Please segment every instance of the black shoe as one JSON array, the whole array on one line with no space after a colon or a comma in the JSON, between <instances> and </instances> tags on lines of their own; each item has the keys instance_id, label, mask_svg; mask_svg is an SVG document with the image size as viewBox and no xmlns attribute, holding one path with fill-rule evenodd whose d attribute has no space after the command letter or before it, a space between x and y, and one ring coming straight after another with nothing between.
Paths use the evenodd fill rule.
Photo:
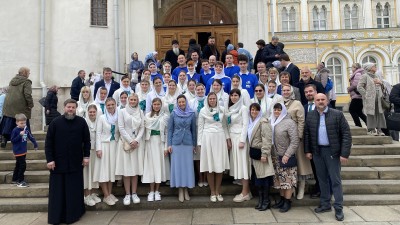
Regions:
<instances>
[{"instance_id":1,"label":"black shoe","mask_svg":"<svg viewBox=\"0 0 400 225\"><path fill-rule=\"evenodd\" d=\"M258 203L255 207L255 209L259 210L261 208L263 200L263 189L262 191L261 186L258 191L259 199L258 198Z\"/></svg>"},{"instance_id":2,"label":"black shoe","mask_svg":"<svg viewBox=\"0 0 400 225\"><path fill-rule=\"evenodd\" d=\"M316 193L312 193L310 196L311 199L315 199L320 197L321 193L319 192L314 192Z\"/></svg>"},{"instance_id":3,"label":"black shoe","mask_svg":"<svg viewBox=\"0 0 400 225\"><path fill-rule=\"evenodd\" d=\"M332 211L332 209L330 206L329 208L320 206L314 209L315 214L316 213L321 213L328 212Z\"/></svg>"},{"instance_id":4,"label":"black shoe","mask_svg":"<svg viewBox=\"0 0 400 225\"><path fill-rule=\"evenodd\" d=\"M272 207L272 208L276 209L281 208L284 204L284 197L282 196L280 196L280 201L275 203Z\"/></svg>"},{"instance_id":5,"label":"black shoe","mask_svg":"<svg viewBox=\"0 0 400 225\"><path fill-rule=\"evenodd\" d=\"M279 211L282 213L284 213L290 210L291 208L291 200L289 199L284 199L284 203L282 207L281 207Z\"/></svg>"},{"instance_id":6,"label":"black shoe","mask_svg":"<svg viewBox=\"0 0 400 225\"><path fill-rule=\"evenodd\" d=\"M271 208L271 203L269 197L269 187L264 187L263 194L263 199L262 204L259 210L260 211L266 211L266 210Z\"/></svg>"},{"instance_id":7,"label":"black shoe","mask_svg":"<svg viewBox=\"0 0 400 225\"><path fill-rule=\"evenodd\" d=\"M344 214L342 209L335 209L335 216L337 221L343 221L344 219Z\"/></svg>"}]
</instances>

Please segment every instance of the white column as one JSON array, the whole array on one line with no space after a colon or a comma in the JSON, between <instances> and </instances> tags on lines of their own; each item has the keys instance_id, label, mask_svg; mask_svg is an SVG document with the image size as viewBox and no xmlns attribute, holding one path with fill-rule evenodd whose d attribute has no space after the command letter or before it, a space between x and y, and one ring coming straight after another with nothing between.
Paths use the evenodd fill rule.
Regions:
<instances>
[{"instance_id":1,"label":"white column","mask_svg":"<svg viewBox=\"0 0 400 225\"><path fill-rule=\"evenodd\" d=\"M396 24L398 28L400 25L400 0L396 0Z\"/></svg>"},{"instance_id":2,"label":"white column","mask_svg":"<svg viewBox=\"0 0 400 225\"><path fill-rule=\"evenodd\" d=\"M270 7L272 7L272 15L274 19L273 21L273 25L271 23L271 28L272 30L272 25L275 33L276 32L278 31L277 27L278 27L277 23L278 19L277 12L278 8L277 10L277 5L276 0L271 0L270 3L271 3Z\"/></svg>"},{"instance_id":3,"label":"white column","mask_svg":"<svg viewBox=\"0 0 400 225\"><path fill-rule=\"evenodd\" d=\"M364 3L363 8L364 6L363 12L364 28L373 28L373 20L372 5L371 0L363 0Z\"/></svg>"},{"instance_id":4,"label":"white column","mask_svg":"<svg viewBox=\"0 0 400 225\"><path fill-rule=\"evenodd\" d=\"M335 30L341 29L340 28L340 23L341 25L340 18L340 11L339 0L332 0L332 11L331 9L332 17L332 29Z\"/></svg>"},{"instance_id":5,"label":"white column","mask_svg":"<svg viewBox=\"0 0 400 225\"><path fill-rule=\"evenodd\" d=\"M308 7L307 0L301 0L301 5L300 9L301 13L301 31L309 31L309 24Z\"/></svg>"}]
</instances>

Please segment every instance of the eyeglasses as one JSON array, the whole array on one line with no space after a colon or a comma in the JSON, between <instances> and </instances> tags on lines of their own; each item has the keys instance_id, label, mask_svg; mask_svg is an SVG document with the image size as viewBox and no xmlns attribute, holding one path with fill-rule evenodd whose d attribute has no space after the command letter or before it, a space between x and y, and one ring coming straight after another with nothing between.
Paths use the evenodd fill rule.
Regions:
<instances>
[{"instance_id":1,"label":"eyeglasses","mask_svg":"<svg viewBox=\"0 0 400 225\"><path fill-rule=\"evenodd\" d=\"M255 90L255 92L263 92L263 90Z\"/></svg>"}]
</instances>

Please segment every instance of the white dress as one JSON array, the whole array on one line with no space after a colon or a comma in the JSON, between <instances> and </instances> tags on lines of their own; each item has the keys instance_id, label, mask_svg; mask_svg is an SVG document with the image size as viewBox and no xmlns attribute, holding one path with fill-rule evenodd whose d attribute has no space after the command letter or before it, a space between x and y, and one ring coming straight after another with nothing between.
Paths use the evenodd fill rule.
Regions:
<instances>
[{"instance_id":1,"label":"white dress","mask_svg":"<svg viewBox=\"0 0 400 225\"><path fill-rule=\"evenodd\" d=\"M98 119L97 123L96 142L96 150L102 150L102 157L100 158L96 157L95 167L94 174L94 182L113 182L116 180L115 171L116 165L116 161L117 141L119 137L118 125L115 125L115 140L111 140L111 124L106 121L106 115L101 115Z\"/></svg>"},{"instance_id":2,"label":"white dress","mask_svg":"<svg viewBox=\"0 0 400 225\"><path fill-rule=\"evenodd\" d=\"M120 106L121 105L120 98L121 93L125 91L121 88L120 88L114 92L112 97L114 98L117 104L117 106ZM134 91L130 89L129 92L128 98L133 92L134 94Z\"/></svg>"},{"instance_id":3,"label":"white dress","mask_svg":"<svg viewBox=\"0 0 400 225\"><path fill-rule=\"evenodd\" d=\"M143 174L143 160L141 152L144 152L144 142L142 142L142 138L144 131L144 118L143 113L139 108L134 115L134 113L128 111L134 111L130 108L126 108L118 111L118 125L120 134L120 138L118 142L118 145L116 157L116 169L115 171L116 175L129 176L135 176ZM139 147L130 152L125 151L123 147L125 142L130 143L133 141L137 141L139 143Z\"/></svg>"},{"instance_id":4,"label":"white dress","mask_svg":"<svg viewBox=\"0 0 400 225\"><path fill-rule=\"evenodd\" d=\"M249 114L247 106L242 106L238 112L231 115L230 124L228 125L229 135L231 139L232 145L232 149L230 153L230 176L232 176L236 179L250 179L250 170L251 172L249 153L247 141L247 131L249 119ZM244 148L240 149L238 144L242 141L245 145Z\"/></svg>"},{"instance_id":5,"label":"white dress","mask_svg":"<svg viewBox=\"0 0 400 225\"><path fill-rule=\"evenodd\" d=\"M88 118L86 121L87 121L89 127L91 144L90 156L90 160L88 166L85 166L83 169L84 185L84 189L88 189L88 190L100 188L98 182L94 182L93 179L94 172L96 160L97 156L96 155L95 144L96 146L96 123L91 123Z\"/></svg>"},{"instance_id":6,"label":"white dress","mask_svg":"<svg viewBox=\"0 0 400 225\"><path fill-rule=\"evenodd\" d=\"M194 112L195 112L196 118L196 127L198 127L198 121L199 115L198 108L199 100L196 98L192 99L189 103L189 105ZM201 151L198 148L197 150L193 155L193 160L200 160ZM204 104L207 100L206 97L203 101Z\"/></svg>"},{"instance_id":7,"label":"white dress","mask_svg":"<svg viewBox=\"0 0 400 225\"><path fill-rule=\"evenodd\" d=\"M150 111L145 118L145 131L144 135L145 143L144 166L143 172L142 183L159 183L164 182L170 178L170 165L169 158L164 156L164 152L167 148L165 128L166 126L166 116L168 115L163 114L156 116L150 117ZM158 117L160 123L156 127L150 128L153 119L154 120ZM151 135L153 129L161 133L158 135Z\"/></svg>"},{"instance_id":8,"label":"white dress","mask_svg":"<svg viewBox=\"0 0 400 225\"><path fill-rule=\"evenodd\" d=\"M226 125L226 119L224 113L224 108L220 106L219 115L220 121L216 121L204 115L207 108L201 109L198 121L198 143L201 147L200 164L200 172L210 172L221 173L230 168L229 163L228 151L227 146L226 140L229 136Z\"/></svg>"}]
</instances>

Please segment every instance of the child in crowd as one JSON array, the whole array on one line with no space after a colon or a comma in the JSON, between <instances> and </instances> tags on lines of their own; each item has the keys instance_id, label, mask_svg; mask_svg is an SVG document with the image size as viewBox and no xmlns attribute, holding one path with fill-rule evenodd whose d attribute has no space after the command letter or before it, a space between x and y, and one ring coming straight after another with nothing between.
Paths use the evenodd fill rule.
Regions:
<instances>
[{"instance_id":1,"label":"child in crowd","mask_svg":"<svg viewBox=\"0 0 400 225\"><path fill-rule=\"evenodd\" d=\"M27 141L28 137L33 144L36 152L38 145L35 139L26 125L27 117L23 114L16 114L15 116L17 127L14 128L11 134L11 141L13 145L13 152L16 159L16 165L13 174L12 183L17 185L17 187L29 187L29 185L24 179L24 175L26 168Z\"/></svg>"}]
</instances>

